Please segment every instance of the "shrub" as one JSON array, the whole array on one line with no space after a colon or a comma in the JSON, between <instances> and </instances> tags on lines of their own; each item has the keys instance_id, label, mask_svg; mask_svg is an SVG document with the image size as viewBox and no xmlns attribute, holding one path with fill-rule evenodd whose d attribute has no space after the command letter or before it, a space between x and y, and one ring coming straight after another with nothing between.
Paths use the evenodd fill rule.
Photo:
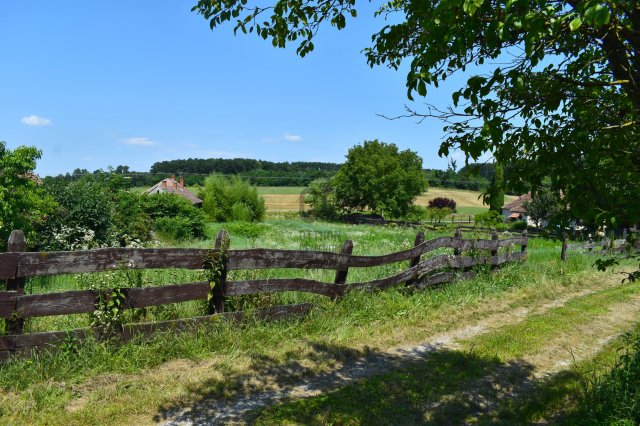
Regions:
<instances>
[{"instance_id":1,"label":"shrub","mask_svg":"<svg viewBox=\"0 0 640 426\"><path fill-rule=\"evenodd\" d=\"M409 209L406 218L407 221L412 222L420 222L426 220L429 216L429 212L426 208L416 205L412 205Z\"/></svg>"},{"instance_id":2,"label":"shrub","mask_svg":"<svg viewBox=\"0 0 640 426\"><path fill-rule=\"evenodd\" d=\"M430 219L439 223L443 219L452 214L453 212L451 209L447 208L429 208L428 210Z\"/></svg>"},{"instance_id":3,"label":"shrub","mask_svg":"<svg viewBox=\"0 0 640 426\"><path fill-rule=\"evenodd\" d=\"M245 222L231 222L226 225L227 230L233 235L237 235L253 239L257 238L264 234L269 228L267 225L257 223Z\"/></svg>"},{"instance_id":4,"label":"shrub","mask_svg":"<svg viewBox=\"0 0 640 426\"><path fill-rule=\"evenodd\" d=\"M93 175L87 175L76 181L68 183L64 182L58 182L48 186L47 190L59 204L59 209L48 218L48 225L56 229L62 226L69 226L85 228L93 231L97 242L106 243L112 226L112 220L114 205L112 194L104 181Z\"/></svg>"},{"instance_id":5,"label":"shrub","mask_svg":"<svg viewBox=\"0 0 640 426\"><path fill-rule=\"evenodd\" d=\"M323 178L321 179L316 179L309 184L309 192L306 194L304 202L311 205L311 213L314 217L327 220L331 220L336 219L338 215L335 197L335 190L330 179Z\"/></svg>"},{"instance_id":6,"label":"shrub","mask_svg":"<svg viewBox=\"0 0 640 426\"><path fill-rule=\"evenodd\" d=\"M522 231L527 229L527 222L523 220L519 220L513 222L509 224L508 228L512 231Z\"/></svg>"},{"instance_id":7,"label":"shrub","mask_svg":"<svg viewBox=\"0 0 640 426\"><path fill-rule=\"evenodd\" d=\"M137 241L141 242L148 241L151 237L151 231L153 224L151 217L147 214L144 208L144 195L130 192L120 191L115 198L115 206L113 216L113 220L114 236L121 246L125 246L130 245L132 241Z\"/></svg>"},{"instance_id":8,"label":"shrub","mask_svg":"<svg viewBox=\"0 0 640 426\"><path fill-rule=\"evenodd\" d=\"M191 238L203 238L205 235L205 215L201 210L195 207L187 200L175 194L156 194L144 197L144 202L143 207L145 211L154 222L154 230L162 229L170 223L164 219L179 218L180 220L175 221L176 226L188 227ZM173 234L180 236L173 239L183 239L184 231L182 230L172 233L167 230L169 236ZM161 220L161 224L155 225L159 220Z\"/></svg>"},{"instance_id":9,"label":"shrub","mask_svg":"<svg viewBox=\"0 0 640 426\"><path fill-rule=\"evenodd\" d=\"M153 229L160 238L165 240L182 241L193 238L194 236L191 222L188 218L181 216L175 217L161 217L155 220L153 225Z\"/></svg>"},{"instance_id":10,"label":"shrub","mask_svg":"<svg viewBox=\"0 0 640 426\"><path fill-rule=\"evenodd\" d=\"M428 208L449 208L452 212L456 212L456 202L452 199L445 197L437 197L428 201Z\"/></svg>"},{"instance_id":11,"label":"shrub","mask_svg":"<svg viewBox=\"0 0 640 426\"><path fill-rule=\"evenodd\" d=\"M481 213L476 214L474 220L477 226L486 227L492 228L495 227L497 228L498 225L504 225L504 221L502 216L498 211L489 210L489 211Z\"/></svg>"},{"instance_id":12,"label":"shrub","mask_svg":"<svg viewBox=\"0 0 640 426\"><path fill-rule=\"evenodd\" d=\"M252 187L249 182L244 180L239 177L233 177L230 179L215 174L208 177L205 181L205 185L199 196L203 199L203 209L210 219L218 222L239 221L260 221L264 218L265 212L264 200L257 192L256 188Z\"/></svg>"}]
</instances>

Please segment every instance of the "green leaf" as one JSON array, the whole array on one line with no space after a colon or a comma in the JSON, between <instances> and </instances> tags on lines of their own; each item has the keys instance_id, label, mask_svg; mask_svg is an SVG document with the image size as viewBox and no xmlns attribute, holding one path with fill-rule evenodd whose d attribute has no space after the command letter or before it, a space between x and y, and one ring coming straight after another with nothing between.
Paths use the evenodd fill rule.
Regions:
<instances>
[{"instance_id":1,"label":"green leaf","mask_svg":"<svg viewBox=\"0 0 640 426\"><path fill-rule=\"evenodd\" d=\"M600 4L596 4L586 10L585 15L585 21L590 24L596 27L600 27L609 24L611 16L610 15L610 11L608 7L604 5Z\"/></svg>"},{"instance_id":2,"label":"green leaf","mask_svg":"<svg viewBox=\"0 0 640 426\"><path fill-rule=\"evenodd\" d=\"M582 19L579 17L577 17L571 21L569 25L569 27L572 32L577 30L581 25L582 23Z\"/></svg>"},{"instance_id":3,"label":"green leaf","mask_svg":"<svg viewBox=\"0 0 640 426\"><path fill-rule=\"evenodd\" d=\"M426 96L427 92L426 85L423 79L418 82L417 89L417 91L420 96Z\"/></svg>"},{"instance_id":4,"label":"green leaf","mask_svg":"<svg viewBox=\"0 0 640 426\"><path fill-rule=\"evenodd\" d=\"M463 8L464 12L470 15L473 15L476 11L482 4L484 0L465 0L463 4Z\"/></svg>"},{"instance_id":5,"label":"green leaf","mask_svg":"<svg viewBox=\"0 0 640 426\"><path fill-rule=\"evenodd\" d=\"M452 94L452 97L455 108L456 107L458 106L459 99L461 95L460 92L456 92Z\"/></svg>"}]
</instances>

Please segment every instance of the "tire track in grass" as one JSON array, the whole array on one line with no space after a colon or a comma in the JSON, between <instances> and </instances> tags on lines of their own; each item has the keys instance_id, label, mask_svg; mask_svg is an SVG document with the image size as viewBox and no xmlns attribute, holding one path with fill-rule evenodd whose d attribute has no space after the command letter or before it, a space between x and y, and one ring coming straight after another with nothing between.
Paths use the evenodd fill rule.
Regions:
<instances>
[{"instance_id":1,"label":"tire track in grass","mask_svg":"<svg viewBox=\"0 0 640 426\"><path fill-rule=\"evenodd\" d=\"M539 317L553 310L561 309L572 301L591 297L618 287L614 286L601 290L590 288L566 294L551 302L536 306L520 307L490 315L477 321L473 324L435 335L426 343L415 345L402 345L380 352L372 353L346 362L339 368L329 372L304 379L294 385L277 385L270 389L242 395L227 400L213 399L205 399L194 404L190 408L163 413L165 425L218 424L226 424L230 422L243 422L251 412L273 405L280 401L314 397L350 384L359 380L399 369L405 364L422 360L428 355L440 350L461 350L464 346L464 342L469 341L505 327L514 327L533 316ZM483 386L493 386L496 380L493 376L489 378L482 378L477 383ZM488 409L493 408L489 402L483 401L478 405ZM475 395L469 394L470 398L482 400L482 391Z\"/></svg>"}]
</instances>

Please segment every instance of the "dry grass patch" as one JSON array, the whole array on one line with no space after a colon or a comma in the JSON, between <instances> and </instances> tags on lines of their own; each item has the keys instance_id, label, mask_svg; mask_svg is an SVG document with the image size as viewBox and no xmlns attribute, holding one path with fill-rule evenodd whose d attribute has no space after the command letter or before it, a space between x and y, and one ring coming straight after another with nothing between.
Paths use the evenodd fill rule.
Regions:
<instances>
[{"instance_id":1,"label":"dry grass patch","mask_svg":"<svg viewBox=\"0 0 640 426\"><path fill-rule=\"evenodd\" d=\"M482 203L482 199L479 198L481 193L477 191L463 190L448 188L438 188L434 187L428 189L428 192L418 197L416 203L422 206L427 206L429 201L437 197L446 197L455 200L458 207L470 207L489 208ZM505 195L505 203L508 203L518 198L513 196Z\"/></svg>"}]
</instances>

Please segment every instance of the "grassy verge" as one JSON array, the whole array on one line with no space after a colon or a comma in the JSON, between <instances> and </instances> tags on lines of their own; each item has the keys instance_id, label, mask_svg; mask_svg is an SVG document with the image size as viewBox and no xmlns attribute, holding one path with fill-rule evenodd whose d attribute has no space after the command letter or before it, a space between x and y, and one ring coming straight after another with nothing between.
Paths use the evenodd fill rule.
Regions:
<instances>
[{"instance_id":1,"label":"grassy verge","mask_svg":"<svg viewBox=\"0 0 640 426\"><path fill-rule=\"evenodd\" d=\"M423 360L408 362L396 371L376 376L319 396L283 403L254 414L253 422L260 425L291 424L337 424L358 425L381 424L454 424L519 425L536 424L542 421L565 425L637 424L640 417L640 377L639 327L632 334L620 337L604 347L594 358L573 364L570 368L548 378L534 379L531 375L532 366L513 360L507 362L477 352L442 350L428 354Z\"/></svg>"},{"instance_id":2,"label":"grassy verge","mask_svg":"<svg viewBox=\"0 0 640 426\"><path fill-rule=\"evenodd\" d=\"M435 333L446 331L494 313L507 311L518 305L540 303L589 285L602 276L591 268L591 260L576 257L565 263L557 262L557 247L541 240L532 243L530 259L526 263L510 265L493 275L483 274L473 280L459 282L434 291L407 292L399 289L379 293L353 292L340 301L318 300L319 306L304 319L275 322L249 321L241 326L219 322L184 335L164 334L150 341L119 345L94 342L78 345L69 342L61 352L28 360L19 360L0 367L0 385L3 390L0 406L3 423L26 423L54 421L72 424L122 422L130 418L150 420L153 416L177 406L189 404L211 395L227 396L284 383L290 383L334 368L369 351L380 351L396 345L423 341ZM290 232L301 235L298 231L320 232L320 243L339 241L345 236L370 235L364 227L299 223ZM381 234L370 239L371 247L355 245L359 252L391 251L390 243L411 245L415 230L373 228ZM261 245L267 241L280 248L281 225L270 224L277 231L261 236ZM471 365L489 365L482 356L477 360L461 360ZM461 364L452 363L452 370L459 370ZM463 374L475 374L473 368Z\"/></svg>"},{"instance_id":3,"label":"grassy verge","mask_svg":"<svg viewBox=\"0 0 640 426\"><path fill-rule=\"evenodd\" d=\"M533 424L545 419L564 424L637 424L640 412L640 341L636 332L635 338L621 337L600 348L583 335L582 326L593 328L640 293L640 288L634 285L605 286L602 282L602 288L568 301L561 306L550 308L539 314L533 314L514 324L503 325L494 332L482 334L465 341L461 350L440 350L427 354L422 360L409 362L392 372L366 379L320 396L288 402L254 414L256 424L459 424L469 422L483 424ZM572 363L557 374L541 377L531 374L545 365L529 362L530 357L549 351L559 337L567 348L589 342L599 350L597 354ZM528 305L528 288L521 288L525 293L512 307ZM561 276L572 275L570 271L558 271ZM636 328L633 321L626 321L627 327ZM625 348L621 357L619 347Z\"/></svg>"}]
</instances>

